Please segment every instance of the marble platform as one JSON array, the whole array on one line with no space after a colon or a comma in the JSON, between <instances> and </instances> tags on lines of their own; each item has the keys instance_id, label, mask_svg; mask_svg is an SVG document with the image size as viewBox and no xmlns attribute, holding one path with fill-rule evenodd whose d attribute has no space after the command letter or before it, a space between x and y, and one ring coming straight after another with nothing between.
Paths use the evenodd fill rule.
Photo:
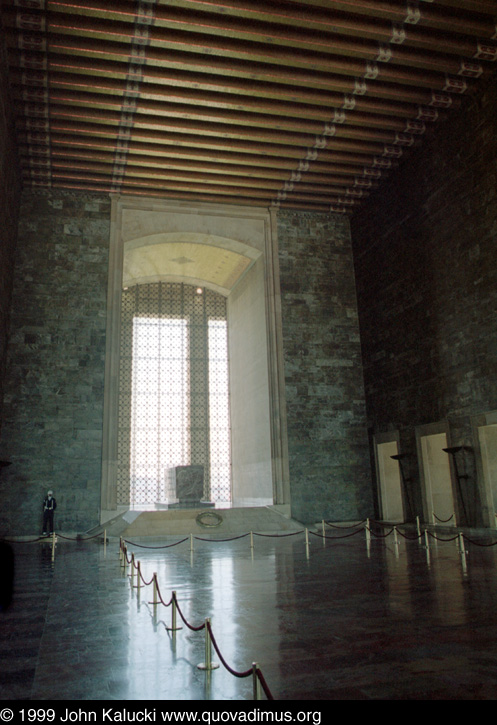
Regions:
<instances>
[{"instance_id":1,"label":"marble platform","mask_svg":"<svg viewBox=\"0 0 497 725\"><path fill-rule=\"evenodd\" d=\"M89 531L87 535L101 533L105 530L108 536L137 537L199 534L206 535L217 535L244 534L253 531L263 533L273 533L303 530L303 525L283 513L278 506L216 508L215 512L222 520L214 528L202 526L197 520L198 516L210 510L200 507L147 511L127 511L102 525Z\"/></svg>"}]
</instances>

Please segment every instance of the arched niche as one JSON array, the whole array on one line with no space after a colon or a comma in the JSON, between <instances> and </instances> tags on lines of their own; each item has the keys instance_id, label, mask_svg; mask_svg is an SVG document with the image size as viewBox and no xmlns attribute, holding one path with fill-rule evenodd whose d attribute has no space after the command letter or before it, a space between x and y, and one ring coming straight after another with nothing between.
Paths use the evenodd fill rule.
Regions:
<instances>
[{"instance_id":1,"label":"arched niche","mask_svg":"<svg viewBox=\"0 0 497 725\"><path fill-rule=\"evenodd\" d=\"M228 297L243 275L262 254L261 251L240 242L211 234L177 233L162 233L143 236L124 243L123 276L123 286L161 281L183 282L189 284L206 286Z\"/></svg>"},{"instance_id":2,"label":"arched niche","mask_svg":"<svg viewBox=\"0 0 497 725\"><path fill-rule=\"evenodd\" d=\"M288 512L290 503L279 288L275 224L271 211L264 209L202 204L196 205L116 196L112 196L112 206L108 296L101 515L102 521L111 517L117 510L116 495L119 375L119 353L121 298L123 287L153 281L178 281L210 287L227 296L232 444L232 471L233 505L282 505Z\"/></svg>"}]
</instances>

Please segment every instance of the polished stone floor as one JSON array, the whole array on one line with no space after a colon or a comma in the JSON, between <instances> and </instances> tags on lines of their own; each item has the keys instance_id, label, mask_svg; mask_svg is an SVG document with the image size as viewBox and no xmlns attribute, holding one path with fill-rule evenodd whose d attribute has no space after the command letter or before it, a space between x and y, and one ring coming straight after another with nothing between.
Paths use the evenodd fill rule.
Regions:
<instances>
[{"instance_id":1,"label":"polished stone floor","mask_svg":"<svg viewBox=\"0 0 497 725\"><path fill-rule=\"evenodd\" d=\"M363 531L350 537L340 530L328 530L326 541L312 534L307 549L303 533L274 538L255 536L253 550L247 537L218 542L195 539L193 552L188 540L172 547L173 540L141 540L128 545L128 557L133 552L146 582L156 573L162 598L168 602L174 590L182 613L192 626L201 626L209 616L214 637L225 662L237 672L246 671L256 660L275 700L481 700L497 698L497 547L476 545L493 540L491 535L466 542L467 555L462 557L455 541L431 542L429 551L419 541L402 538L397 549L392 538L373 537L368 549ZM0 699L9 700L251 700L253 679L235 677L222 665L209 673L197 668L206 658L204 632L187 628L178 614L178 632L170 633L171 607L158 606L154 615L152 587L133 588L128 573L120 565L118 540L77 542L59 539L53 561L50 543L15 543L15 591L11 606L0 615Z\"/></svg>"}]
</instances>

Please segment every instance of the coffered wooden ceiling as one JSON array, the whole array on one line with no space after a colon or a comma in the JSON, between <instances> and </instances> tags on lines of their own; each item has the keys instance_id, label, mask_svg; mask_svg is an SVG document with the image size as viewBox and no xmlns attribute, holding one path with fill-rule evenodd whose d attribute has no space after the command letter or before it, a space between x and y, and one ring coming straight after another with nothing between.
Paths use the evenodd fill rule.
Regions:
<instances>
[{"instance_id":1,"label":"coffered wooden ceiling","mask_svg":"<svg viewBox=\"0 0 497 725\"><path fill-rule=\"evenodd\" d=\"M497 0L272 0L2 0L2 17L18 131L22 171L26 187L61 187L186 200L304 208L351 213L407 155L415 153L434 127L457 110L497 65Z\"/></svg>"}]
</instances>

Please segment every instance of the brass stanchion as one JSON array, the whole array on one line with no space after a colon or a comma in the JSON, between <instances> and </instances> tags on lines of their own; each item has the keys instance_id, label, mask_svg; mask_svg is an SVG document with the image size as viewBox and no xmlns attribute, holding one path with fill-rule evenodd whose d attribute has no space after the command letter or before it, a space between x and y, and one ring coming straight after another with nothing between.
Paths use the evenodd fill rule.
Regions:
<instances>
[{"instance_id":1,"label":"brass stanchion","mask_svg":"<svg viewBox=\"0 0 497 725\"><path fill-rule=\"evenodd\" d=\"M252 665L252 671L253 693L253 700L261 700L261 688L260 681L258 675L259 666L255 661Z\"/></svg>"},{"instance_id":2,"label":"brass stanchion","mask_svg":"<svg viewBox=\"0 0 497 725\"><path fill-rule=\"evenodd\" d=\"M427 564L429 568L430 565L430 549L429 545L428 532L425 528L424 535L426 554Z\"/></svg>"},{"instance_id":3,"label":"brass stanchion","mask_svg":"<svg viewBox=\"0 0 497 725\"><path fill-rule=\"evenodd\" d=\"M209 628L210 626L210 618L205 618L205 662L199 664L198 669L206 670L210 670L219 668L219 663L213 662L211 655L211 640Z\"/></svg>"},{"instance_id":4,"label":"brass stanchion","mask_svg":"<svg viewBox=\"0 0 497 725\"><path fill-rule=\"evenodd\" d=\"M465 550L463 537L462 533L459 533L458 539L459 543L459 547L461 558L461 562L463 573L466 574L467 572L467 565L466 552Z\"/></svg>"},{"instance_id":5,"label":"brass stanchion","mask_svg":"<svg viewBox=\"0 0 497 725\"><path fill-rule=\"evenodd\" d=\"M394 533L394 546L395 556L398 560L399 556L399 550L400 546L399 543L397 527L395 525L393 529Z\"/></svg>"},{"instance_id":6,"label":"brass stanchion","mask_svg":"<svg viewBox=\"0 0 497 725\"><path fill-rule=\"evenodd\" d=\"M135 568L134 561L134 552L132 552L131 557L131 582L132 588L134 585Z\"/></svg>"},{"instance_id":7,"label":"brass stanchion","mask_svg":"<svg viewBox=\"0 0 497 725\"><path fill-rule=\"evenodd\" d=\"M53 531L52 534L52 547L51 556L53 562L55 558L55 554L56 538L55 531Z\"/></svg>"},{"instance_id":8,"label":"brass stanchion","mask_svg":"<svg viewBox=\"0 0 497 725\"><path fill-rule=\"evenodd\" d=\"M158 595L157 578L157 574L158 573L154 572L153 577L153 606L157 608L158 602Z\"/></svg>"},{"instance_id":9,"label":"brass stanchion","mask_svg":"<svg viewBox=\"0 0 497 725\"><path fill-rule=\"evenodd\" d=\"M172 591L172 597L171 604L172 608L171 627L166 627L167 631L172 631L174 632L183 628L177 627L176 622L177 617L176 596L176 591Z\"/></svg>"}]
</instances>

